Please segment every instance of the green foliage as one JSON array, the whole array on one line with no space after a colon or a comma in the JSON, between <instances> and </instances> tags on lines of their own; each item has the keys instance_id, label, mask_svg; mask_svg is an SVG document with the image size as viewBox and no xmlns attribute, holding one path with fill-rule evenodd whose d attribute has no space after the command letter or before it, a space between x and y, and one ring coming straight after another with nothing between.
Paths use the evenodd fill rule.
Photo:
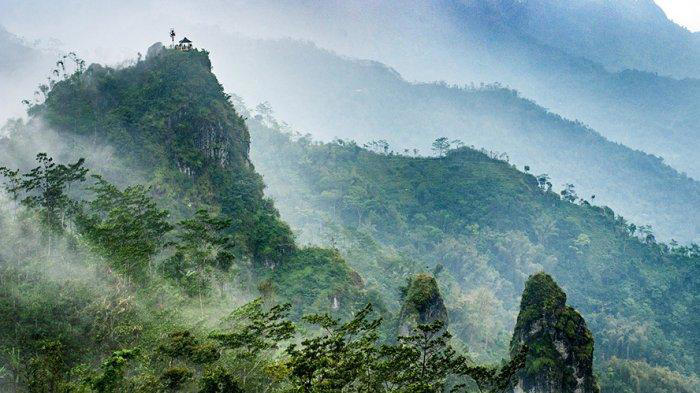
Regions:
<instances>
[{"instance_id":1,"label":"green foliage","mask_svg":"<svg viewBox=\"0 0 700 393\"><path fill-rule=\"evenodd\" d=\"M379 391L379 382L376 378L376 370L372 369L376 360L376 351L377 329L381 320L366 320L372 309L370 304L355 315L353 319L343 324L327 315L315 315L304 318L309 322L319 324L326 332L320 336L303 340L299 346L291 344L286 351L290 358L288 365L291 379L296 391L303 392L362 392Z\"/></svg>"},{"instance_id":2,"label":"green foliage","mask_svg":"<svg viewBox=\"0 0 700 393\"><path fill-rule=\"evenodd\" d=\"M179 229L176 235L175 254L163 263L161 269L166 277L173 279L186 289L187 293L191 295L206 293L210 290L210 278L214 271L227 272L235 262L235 245L231 235L223 232L231 226L231 219L213 216L207 210L198 210L193 217L182 221L178 225Z\"/></svg>"},{"instance_id":3,"label":"green foliage","mask_svg":"<svg viewBox=\"0 0 700 393\"><path fill-rule=\"evenodd\" d=\"M158 348L161 352L170 357L175 359L180 358L184 360L189 360L196 364L206 364L214 362L219 359L220 355L218 347L210 343L200 343L198 339L189 331L175 331L170 333L168 339Z\"/></svg>"},{"instance_id":4,"label":"green foliage","mask_svg":"<svg viewBox=\"0 0 700 393\"><path fill-rule=\"evenodd\" d=\"M211 338L218 341L223 348L237 351L246 356L254 357L261 352L277 348L279 343L291 338L295 331L294 325L286 319L291 304L277 305L267 311L263 311L262 299L257 299L240 308L230 315L227 320L236 322L239 326L229 331L212 333Z\"/></svg>"},{"instance_id":5,"label":"green foliage","mask_svg":"<svg viewBox=\"0 0 700 393\"><path fill-rule=\"evenodd\" d=\"M418 324L407 336L399 336L396 344L377 344L380 319L369 319L373 309L368 305L345 324L327 315L309 315L304 320L318 325L323 329L320 335L289 346L286 351L290 358L288 362L294 392L351 392L438 393L446 391L457 392L468 391L475 383L482 392L502 392L512 386L512 377L524 362L524 355L520 354L501 368L493 368L473 365L463 356L457 354L450 344L451 336L444 327L444 322L438 320L428 324Z\"/></svg>"},{"instance_id":6,"label":"green foliage","mask_svg":"<svg viewBox=\"0 0 700 393\"><path fill-rule=\"evenodd\" d=\"M435 278L427 274L421 273L407 280L407 286L400 288L403 303L399 317L399 334L405 334L411 329L418 325L430 324L437 320L442 322L447 326L448 318L447 311L442 297L439 291Z\"/></svg>"},{"instance_id":7,"label":"green foliage","mask_svg":"<svg viewBox=\"0 0 700 393\"><path fill-rule=\"evenodd\" d=\"M221 367L216 367L206 371L203 377L202 377L200 393L243 393L231 374Z\"/></svg>"},{"instance_id":8,"label":"green foliage","mask_svg":"<svg viewBox=\"0 0 700 393\"><path fill-rule=\"evenodd\" d=\"M439 292L437 284L434 278L426 274L420 274L409 280L406 287L402 288L402 297L405 303L410 304L414 307L425 307L424 305L428 304L435 296L439 296Z\"/></svg>"},{"instance_id":9,"label":"green foliage","mask_svg":"<svg viewBox=\"0 0 700 393\"><path fill-rule=\"evenodd\" d=\"M528 329L531 324L549 314L557 313L566 306L566 295L556 283L551 276L545 273L539 273L530 277L527 282L521 300L521 305L516 330L524 329Z\"/></svg>"},{"instance_id":10,"label":"green foliage","mask_svg":"<svg viewBox=\"0 0 700 393\"><path fill-rule=\"evenodd\" d=\"M339 315L348 316L361 307L367 300L371 299L381 311L382 305L378 294L364 292L364 285L361 277L350 268L337 251L315 247L305 247L296 250L287 263L280 265L270 265L272 271L268 273L274 285L274 292L283 299L288 299L293 302L295 317L300 317L303 310L307 312L325 310L332 306Z\"/></svg>"},{"instance_id":11,"label":"green foliage","mask_svg":"<svg viewBox=\"0 0 700 393\"><path fill-rule=\"evenodd\" d=\"M166 390L179 390L180 387L192 378L193 374L190 370L184 367L171 367L164 372L160 379L163 386Z\"/></svg>"},{"instance_id":12,"label":"green foliage","mask_svg":"<svg viewBox=\"0 0 700 393\"><path fill-rule=\"evenodd\" d=\"M63 347L61 343L57 341L44 341L40 348L40 352L29 360L28 365L28 373L27 377L28 381L27 388L29 392L34 393L59 391L64 384L63 375L66 370L66 365L63 359Z\"/></svg>"},{"instance_id":13,"label":"green foliage","mask_svg":"<svg viewBox=\"0 0 700 393\"><path fill-rule=\"evenodd\" d=\"M127 365L129 361L134 359L137 353L133 350L119 350L114 353L101 364L101 373L90 381L90 385L99 393L110 393L118 391L121 382L124 378Z\"/></svg>"},{"instance_id":14,"label":"green foliage","mask_svg":"<svg viewBox=\"0 0 700 393\"><path fill-rule=\"evenodd\" d=\"M700 387L700 380L697 378L688 378L680 374L661 367L654 367L642 361L626 360L613 357L601 368L600 378L601 382L608 390L621 393L663 393L667 392L682 393L686 393L697 392Z\"/></svg>"},{"instance_id":15,"label":"green foliage","mask_svg":"<svg viewBox=\"0 0 700 393\"><path fill-rule=\"evenodd\" d=\"M42 219L47 226L52 229L63 229L66 224L66 216L74 212L77 203L70 199L67 193L74 182L83 182L88 171L84 166L84 158L72 164L57 164L45 153L37 153L36 160L40 165L28 172L20 175L19 170L11 170L5 167L0 167L0 174L7 180L6 189L16 198L23 196L21 203L31 209L37 208Z\"/></svg>"},{"instance_id":16,"label":"green foliage","mask_svg":"<svg viewBox=\"0 0 700 393\"><path fill-rule=\"evenodd\" d=\"M438 393L443 391L448 377L456 367L466 362L465 358L458 356L454 349L449 346L450 335L444 328L444 322L439 320L427 325L418 325L409 336L399 336L397 346L384 346L381 351L381 355L388 366L383 377L393 386L391 391L402 392L431 392Z\"/></svg>"},{"instance_id":17,"label":"green foliage","mask_svg":"<svg viewBox=\"0 0 700 393\"><path fill-rule=\"evenodd\" d=\"M89 189L95 194L95 198L88 202L87 208L78 221L81 231L95 246L96 251L105 255L115 269L142 282L153 258L161 249L165 242L165 236L173 227L167 222L168 212L159 208L144 186L139 185L127 187L122 191L99 176L94 176L95 182Z\"/></svg>"}]
</instances>

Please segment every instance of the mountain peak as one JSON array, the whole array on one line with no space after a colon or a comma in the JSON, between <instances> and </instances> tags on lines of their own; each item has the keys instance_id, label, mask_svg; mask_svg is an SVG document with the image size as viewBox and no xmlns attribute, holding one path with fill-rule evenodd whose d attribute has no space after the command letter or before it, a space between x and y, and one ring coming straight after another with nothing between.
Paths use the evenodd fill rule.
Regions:
<instances>
[{"instance_id":1,"label":"mountain peak","mask_svg":"<svg viewBox=\"0 0 700 393\"><path fill-rule=\"evenodd\" d=\"M122 150L138 155L138 159L151 165L158 156L172 163L186 176L206 174L211 164L223 168L241 165L250 166L248 155L250 139L244 120L235 111L217 78L211 71L211 62L207 51L194 49L187 52L166 48L158 42L149 48L146 59L137 61L133 66L117 69L96 64L55 85L42 105L32 108L31 113L43 115L53 127L82 135L90 135L105 142L123 146ZM113 132L112 125L119 125L120 133Z\"/></svg>"},{"instance_id":2,"label":"mountain peak","mask_svg":"<svg viewBox=\"0 0 700 393\"><path fill-rule=\"evenodd\" d=\"M593 337L581 315L571 307L566 306L566 295L549 274L542 272L530 276L526 283L521 302L520 311L511 343L511 354L515 355L524 343L529 349L525 369L518 373L518 382L515 392L568 392L597 393L599 389L593 373Z\"/></svg>"},{"instance_id":3,"label":"mountain peak","mask_svg":"<svg viewBox=\"0 0 700 393\"><path fill-rule=\"evenodd\" d=\"M448 321L447 310L437 284L435 278L429 274L421 273L409 279L407 286L402 289L403 295L403 304L399 318L399 334L404 335L408 335L412 329L418 324L428 324L440 319L446 325Z\"/></svg>"}]
</instances>

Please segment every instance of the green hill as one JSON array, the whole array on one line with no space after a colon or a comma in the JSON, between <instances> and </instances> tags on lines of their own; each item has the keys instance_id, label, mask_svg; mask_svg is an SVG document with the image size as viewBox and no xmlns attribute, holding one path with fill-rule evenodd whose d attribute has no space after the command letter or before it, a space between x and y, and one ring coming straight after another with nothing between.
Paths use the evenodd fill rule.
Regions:
<instances>
[{"instance_id":1,"label":"green hill","mask_svg":"<svg viewBox=\"0 0 700 393\"><path fill-rule=\"evenodd\" d=\"M4 236L0 250L0 389L21 392L290 392L440 392L447 388L505 390L525 363L524 352L514 346L510 361L506 353L517 307L515 301L531 271L546 269L552 272L603 343L603 357L624 354L691 374L695 369L695 342L679 333L693 327L698 249L657 244L649 233L635 238L636 230L607 209L564 201L538 180L480 152L462 148L435 159L371 152L352 143L316 144L307 139L292 140L288 135L261 125L275 120L262 117L245 121L211 71L210 55L204 50L180 51L156 45L149 48L147 57L120 68L86 65L74 55L62 59L75 67L47 84L43 101L29 106L30 121L12 121L4 129L9 135L0 139L0 231ZM329 247L301 246L275 207L283 207L296 224L306 219L304 240L325 234ZM256 155L278 202L263 195L263 180L249 159L252 126ZM412 315L414 306L420 323L394 335L401 317ZM630 385L619 377L628 364L611 363L610 384ZM649 367L648 380L664 380L669 373ZM504 361L494 367L475 364L475 357ZM427 293L429 305L424 319L422 297ZM414 305L400 312L402 299Z\"/></svg>"},{"instance_id":2,"label":"green hill","mask_svg":"<svg viewBox=\"0 0 700 393\"><path fill-rule=\"evenodd\" d=\"M412 274L427 269L436 270L449 312L451 329L474 353L488 358L503 352L517 313L518 298L527 276L542 269L552 274L568 294L571 303L583 315L596 338L598 362L614 356L638 359L690 373L697 373L698 341L684 333L697 324L697 274L700 255L697 245L689 247L657 243L651 235L605 207L593 205L571 194L560 195L550 191L546 182L486 153L466 148L451 149L444 157L401 156L374 144L375 153L348 141L321 143L275 130L274 119L258 117L249 121L253 140L252 157L268 186L268 192L302 240L314 244L334 244L370 284L391 295L391 288ZM487 318L479 312L484 309L493 310ZM389 307L399 307L397 297Z\"/></svg>"},{"instance_id":3,"label":"green hill","mask_svg":"<svg viewBox=\"0 0 700 393\"><path fill-rule=\"evenodd\" d=\"M128 169L140 175L158 197L159 203L171 209L176 218L190 216L203 207L232 220L229 231L238 244L244 257L250 258L254 267L273 280L282 279L282 270L295 275L302 292L293 292L297 285L277 284L274 289L300 305L309 305L321 298L327 299L336 291L343 292L344 300L351 304L362 290L358 287L346 293L341 289L350 279L351 273L342 261L331 253L320 250L298 248L287 225L281 221L272 203L263 196L263 182L248 159L249 135L243 119L233 109L212 71L207 51L180 52L155 46L149 50L150 57L130 67L117 70L97 65L93 65L54 86L44 103L30 109L30 115L42 119L60 135L82 138L110 146L121 160L129 163ZM301 285L304 280L312 280L309 263L318 275L328 267L328 278L321 285L307 286Z\"/></svg>"},{"instance_id":4,"label":"green hill","mask_svg":"<svg viewBox=\"0 0 700 393\"><path fill-rule=\"evenodd\" d=\"M382 312L381 299L366 290L363 283L334 250L298 246L270 200L263 196L263 182L248 159L249 135L243 118L238 115L212 72L207 51L182 52L153 45L146 59L121 69L92 65L86 68L80 59L74 58L76 71L51 82L44 101L29 108L30 122L15 121L7 125L8 136L0 139L0 160L3 187L0 223L4 238L0 252L0 387L22 391L21 384L46 388L82 378L75 367L97 367L103 359L108 369L111 351L136 347L147 352L156 350L164 335L179 329L193 329L195 336L222 323L231 310L259 295L269 304L290 302L292 307L275 318L288 315L295 320L309 312L327 312L336 317L347 317L371 302ZM136 356L127 351L111 360L123 362ZM94 151L111 150L104 162ZM10 195L20 202L20 207L11 202ZM39 152L36 163L30 161Z\"/></svg>"}]
</instances>

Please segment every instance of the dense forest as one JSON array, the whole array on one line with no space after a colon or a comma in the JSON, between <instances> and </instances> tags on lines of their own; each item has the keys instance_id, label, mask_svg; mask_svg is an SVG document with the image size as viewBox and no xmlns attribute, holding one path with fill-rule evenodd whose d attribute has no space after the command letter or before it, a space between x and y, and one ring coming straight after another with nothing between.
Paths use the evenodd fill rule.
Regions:
<instances>
[{"instance_id":1,"label":"dense forest","mask_svg":"<svg viewBox=\"0 0 700 393\"><path fill-rule=\"evenodd\" d=\"M43 100L28 102L30 120L9 122L1 141L3 185L0 224L4 239L0 252L0 385L4 391L53 392L377 392L506 391L518 380L543 376L561 367L556 363L526 367L538 359L557 360L559 355L530 353L527 339L513 343L513 356L488 366L476 364L464 351L454 348L445 317L402 323L402 334L395 331L400 318L387 311L379 293L365 287L362 278L346 264L336 249L299 246L269 199L263 197L263 182L248 159L249 135L246 125L213 75L207 51L183 52L154 45L145 57L122 69L86 64L73 54L63 57L45 88ZM442 296L435 290L425 301L420 288L408 288L404 297L419 312ZM51 153L27 154L38 147ZM584 359L590 367L591 347Z\"/></svg>"},{"instance_id":2,"label":"dense forest","mask_svg":"<svg viewBox=\"0 0 700 393\"><path fill-rule=\"evenodd\" d=\"M635 382L643 378L645 393L672 386L682 392L694 391L697 344L681 332L693 326L698 246L665 245L607 209L579 200L572 188L555 195L547 178L519 172L507 163L443 138L435 141L436 157L398 156L381 140L362 148L353 142L317 143L283 133L268 111L246 121L246 109L234 110L235 97L225 94L213 72L206 50L179 51L154 44L145 57L119 68L87 64L72 53L62 57L36 97L26 102L30 119L7 122L0 140L1 191L0 230L4 236L0 256L0 389L21 392L507 392L531 387L598 392L600 383L640 392ZM301 242L277 212L280 205L301 233ZM627 333L635 318L645 318L646 330ZM302 210L313 228L309 233L293 213ZM600 330L612 321L620 337ZM283 202L280 193L292 189L293 197ZM269 181L274 202L262 191ZM684 295L670 298L670 287ZM601 285L615 279L616 288ZM594 376L594 358L601 367Z\"/></svg>"},{"instance_id":3,"label":"dense forest","mask_svg":"<svg viewBox=\"0 0 700 393\"><path fill-rule=\"evenodd\" d=\"M282 131L274 118L258 113L249 120L253 142L252 156L284 218L290 222L304 242L337 246L353 267L384 293L391 293L391 283L428 268L438 276L448 307L452 331L477 357L498 358L508 342L525 276L542 269L552 273L567 291L574 306L582 312L597 339L596 356L601 367L612 359L631 359L695 375L698 347L695 338L683 335L697 324L696 274L700 260L698 245L659 244L651 233L605 207L577 196L574 186L555 194L547 176L521 172L491 152L472 150L440 137L434 145L436 156L426 157L393 153L384 140L361 145L341 140L328 143L313 142L309 137ZM396 294L387 307L399 307L400 299ZM487 319L480 312L492 309Z\"/></svg>"}]
</instances>

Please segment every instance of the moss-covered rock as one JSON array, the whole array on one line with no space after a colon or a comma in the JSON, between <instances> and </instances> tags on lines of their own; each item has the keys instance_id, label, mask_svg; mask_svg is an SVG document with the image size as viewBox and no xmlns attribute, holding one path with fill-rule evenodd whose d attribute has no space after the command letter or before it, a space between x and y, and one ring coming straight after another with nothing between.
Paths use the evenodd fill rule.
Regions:
<instances>
[{"instance_id":1,"label":"moss-covered rock","mask_svg":"<svg viewBox=\"0 0 700 393\"><path fill-rule=\"evenodd\" d=\"M434 277L427 274L419 274L410 279L406 287L402 288L403 294L403 303L399 318L398 329L400 335L409 335L412 328L419 324L428 324L440 319L447 327L448 319L447 310Z\"/></svg>"},{"instance_id":2,"label":"moss-covered rock","mask_svg":"<svg viewBox=\"0 0 700 393\"><path fill-rule=\"evenodd\" d=\"M566 305L566 294L547 273L536 273L528 279L522 297L519 315L511 343L511 352L514 356L524 344L529 348L525 367L518 375L518 382L514 392L542 393L591 393L599 391L592 367L594 340L584 320L576 310Z\"/></svg>"}]
</instances>

